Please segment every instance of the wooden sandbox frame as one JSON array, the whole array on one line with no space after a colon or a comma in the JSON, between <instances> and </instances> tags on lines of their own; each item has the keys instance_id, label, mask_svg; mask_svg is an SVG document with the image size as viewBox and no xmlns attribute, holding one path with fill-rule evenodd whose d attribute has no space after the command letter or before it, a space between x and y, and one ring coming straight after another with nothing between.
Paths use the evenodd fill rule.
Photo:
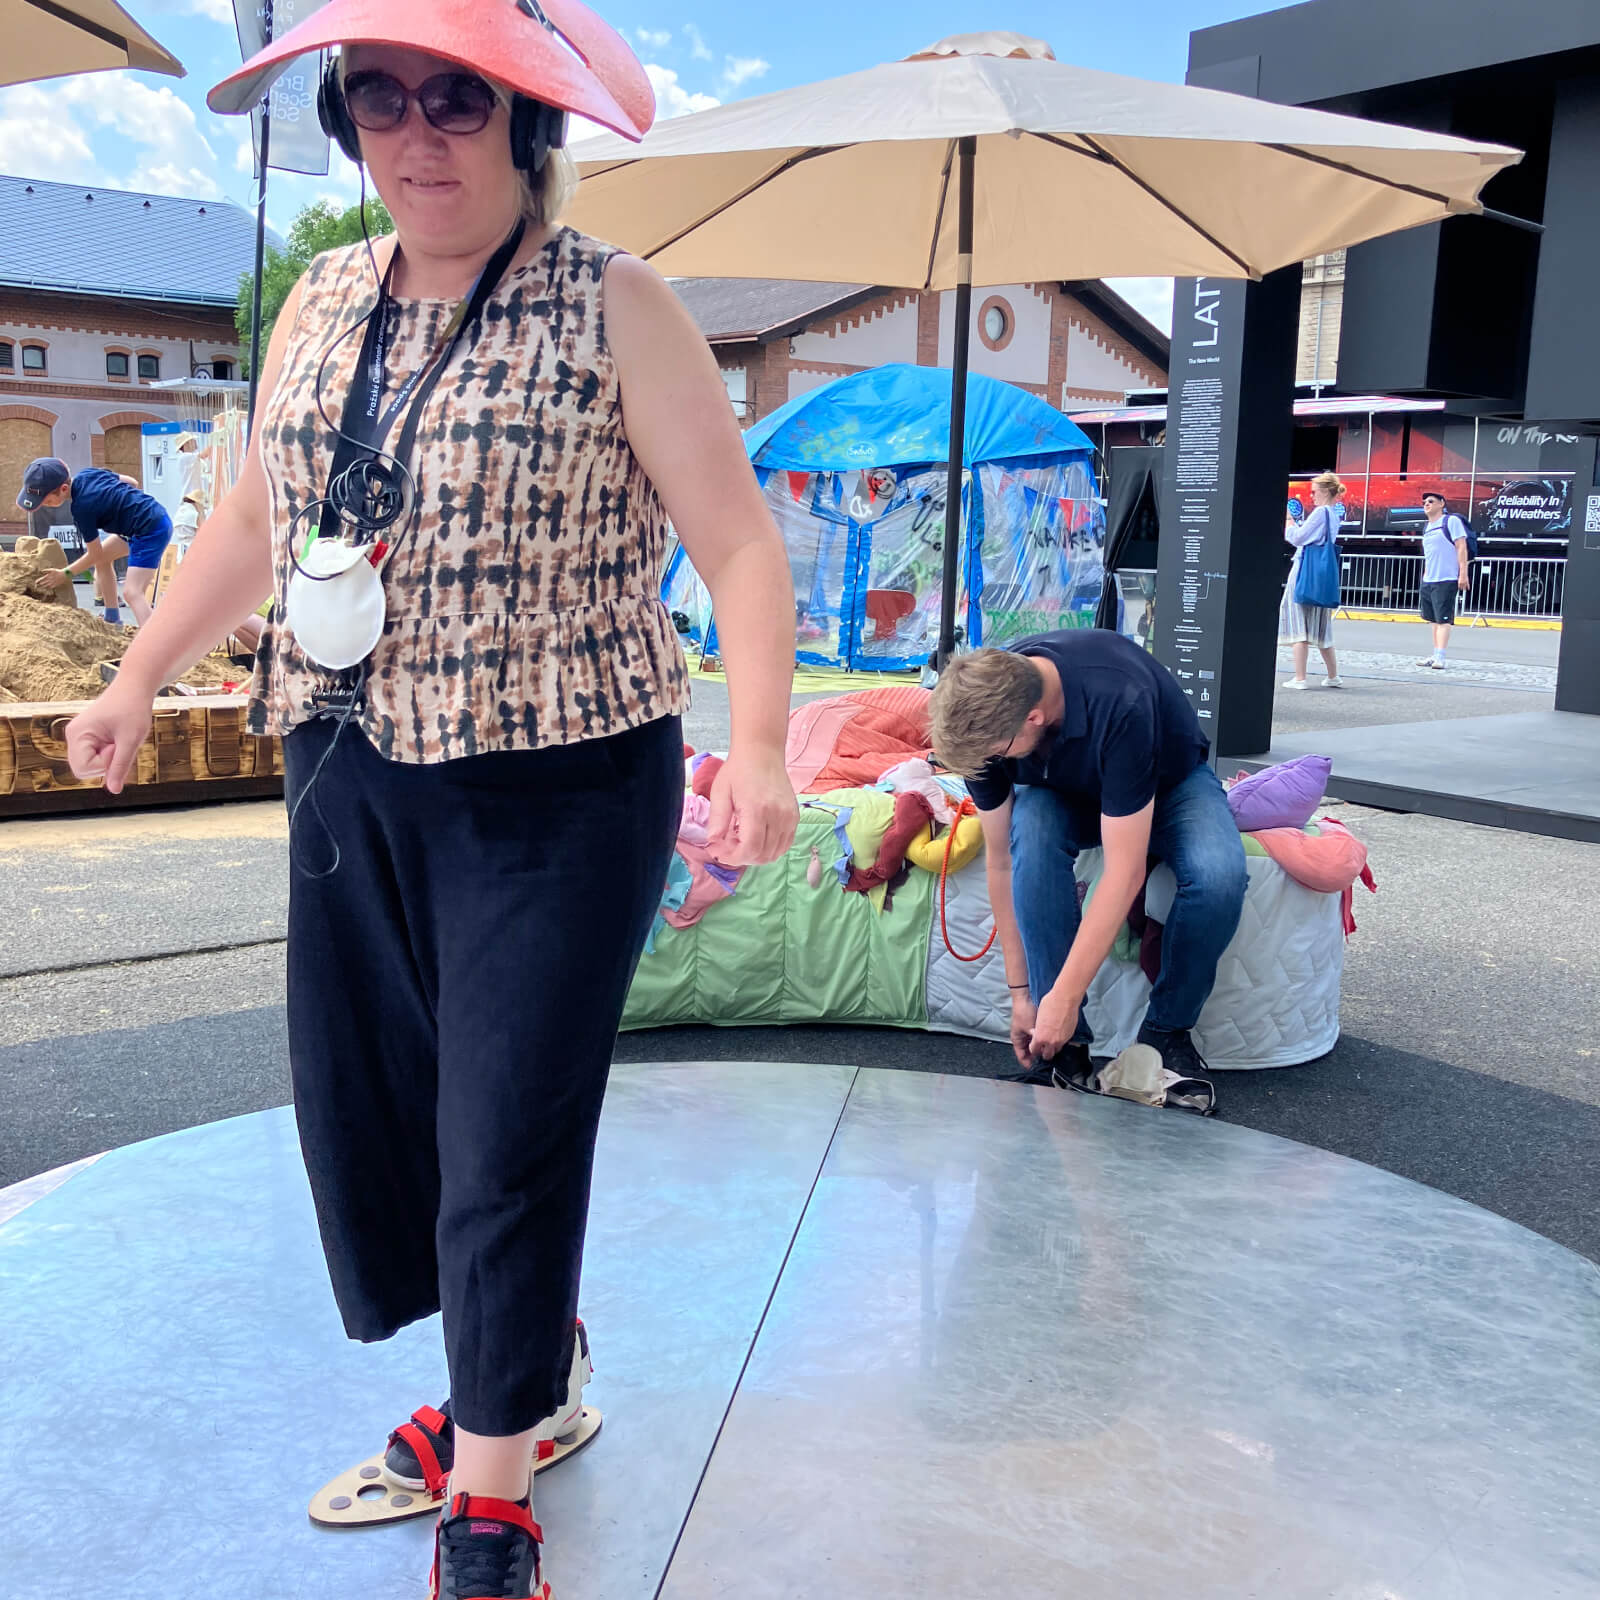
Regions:
<instances>
[{"instance_id":1,"label":"wooden sandbox frame","mask_svg":"<svg viewBox=\"0 0 1600 1600\"><path fill-rule=\"evenodd\" d=\"M247 695L232 694L159 699L152 728L121 795L109 795L100 780L81 781L70 771L65 740L66 724L92 702L0 702L0 819L151 806L280 796L284 788L280 740L248 734L245 727Z\"/></svg>"}]
</instances>

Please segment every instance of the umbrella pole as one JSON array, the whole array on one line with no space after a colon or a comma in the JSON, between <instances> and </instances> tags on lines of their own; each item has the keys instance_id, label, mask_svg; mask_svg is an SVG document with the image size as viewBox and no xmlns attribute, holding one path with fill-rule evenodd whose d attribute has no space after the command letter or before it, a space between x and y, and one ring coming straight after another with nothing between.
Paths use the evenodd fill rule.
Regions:
<instances>
[{"instance_id":1,"label":"umbrella pole","mask_svg":"<svg viewBox=\"0 0 1600 1600\"><path fill-rule=\"evenodd\" d=\"M964 458L965 412L969 358L972 287L974 178L976 139L970 136L958 140L958 176L957 271L945 530L944 534L940 632L935 667L941 672L955 651L955 620L962 527L961 498Z\"/></svg>"},{"instance_id":2,"label":"umbrella pole","mask_svg":"<svg viewBox=\"0 0 1600 1600\"><path fill-rule=\"evenodd\" d=\"M270 148L270 110L264 107L261 118L258 210L255 245L254 276L247 424L247 440L252 436L259 388L262 303L268 171Z\"/></svg>"}]
</instances>

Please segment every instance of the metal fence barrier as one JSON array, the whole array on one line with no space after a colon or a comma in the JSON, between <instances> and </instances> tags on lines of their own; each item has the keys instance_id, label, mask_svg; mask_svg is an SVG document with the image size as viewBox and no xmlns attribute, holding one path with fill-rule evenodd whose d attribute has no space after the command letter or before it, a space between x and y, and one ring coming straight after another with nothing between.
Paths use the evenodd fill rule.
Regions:
<instances>
[{"instance_id":1,"label":"metal fence barrier","mask_svg":"<svg viewBox=\"0 0 1600 1600\"><path fill-rule=\"evenodd\" d=\"M1471 563L1468 592L1458 606L1458 620L1508 618L1559 618L1565 558L1486 555ZM1368 554L1346 550L1341 552L1341 610L1418 610L1423 567L1422 555Z\"/></svg>"}]
</instances>

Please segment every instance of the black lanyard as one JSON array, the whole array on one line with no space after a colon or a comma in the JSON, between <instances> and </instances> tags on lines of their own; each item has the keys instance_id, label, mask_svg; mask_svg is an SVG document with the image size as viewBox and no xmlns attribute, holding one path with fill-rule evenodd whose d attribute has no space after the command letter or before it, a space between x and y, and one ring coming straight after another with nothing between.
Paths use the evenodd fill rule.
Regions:
<instances>
[{"instance_id":1,"label":"black lanyard","mask_svg":"<svg viewBox=\"0 0 1600 1600\"><path fill-rule=\"evenodd\" d=\"M329 493L320 528L320 537L337 537L342 520L336 494L350 512L359 513L349 494L339 495L339 484L356 482L352 468L363 467L369 483L388 487L391 494L399 492L394 475L380 465L383 443L403 410L407 412L392 459L399 478L410 478L407 464L420 427L421 415L466 330L480 316L523 242L527 222L522 219L485 265L467 299L459 303L446 326L444 346L435 360L411 374L387 409L380 415L388 352L390 310L393 304L390 287L399 253L398 242L380 285L378 299L368 318L365 335L341 419L338 440L328 478ZM391 515L384 527L399 519Z\"/></svg>"}]
</instances>

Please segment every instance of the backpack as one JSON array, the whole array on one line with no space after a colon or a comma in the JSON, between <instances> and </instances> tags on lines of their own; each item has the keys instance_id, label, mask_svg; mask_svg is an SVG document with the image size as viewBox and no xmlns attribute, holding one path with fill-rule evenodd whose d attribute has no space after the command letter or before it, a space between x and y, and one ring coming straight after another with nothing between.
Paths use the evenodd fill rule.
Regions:
<instances>
[{"instance_id":1,"label":"backpack","mask_svg":"<svg viewBox=\"0 0 1600 1600\"><path fill-rule=\"evenodd\" d=\"M1447 513L1444 528L1453 548L1457 540L1464 538L1467 544L1467 556L1469 564L1478 558L1478 534L1465 519L1454 513Z\"/></svg>"}]
</instances>

